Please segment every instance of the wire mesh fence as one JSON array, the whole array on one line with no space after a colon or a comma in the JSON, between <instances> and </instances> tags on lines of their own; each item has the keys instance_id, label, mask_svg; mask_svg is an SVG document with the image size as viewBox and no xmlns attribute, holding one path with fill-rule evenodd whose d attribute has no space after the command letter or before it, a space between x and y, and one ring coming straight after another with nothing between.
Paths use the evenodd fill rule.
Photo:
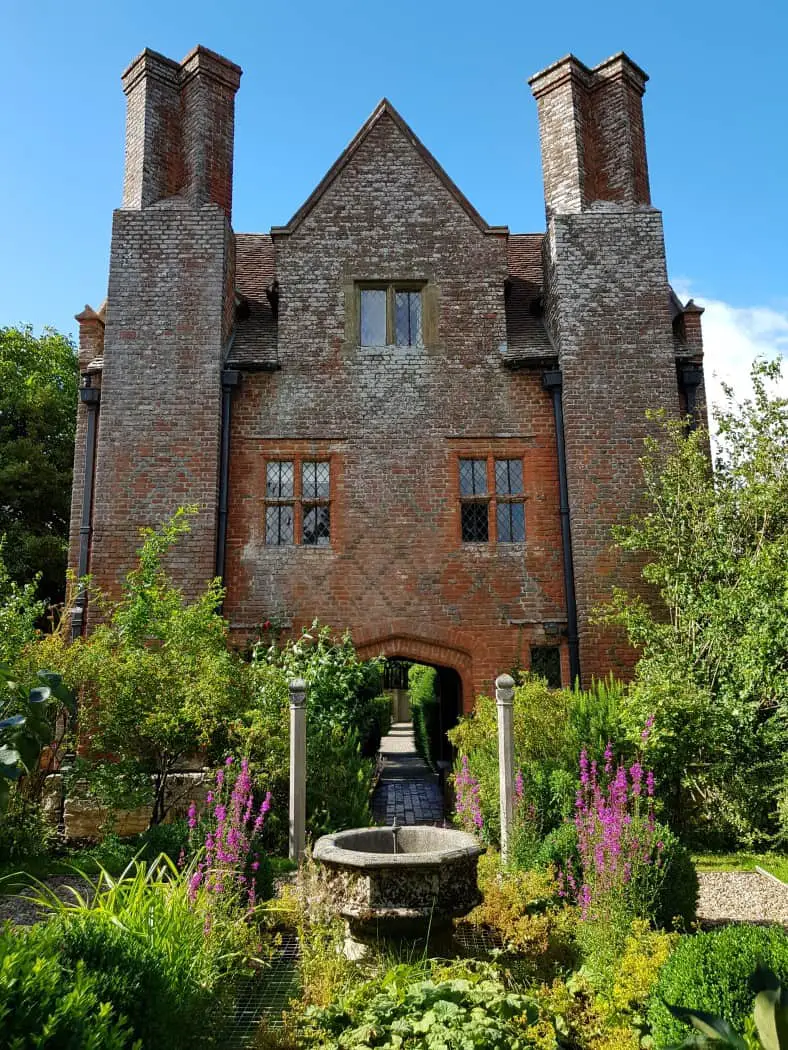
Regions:
<instances>
[{"instance_id":1,"label":"wire mesh fence","mask_svg":"<svg viewBox=\"0 0 788 1050\"><path fill-rule=\"evenodd\" d=\"M236 985L234 1011L226 1030L226 1045L235 1048L241 1048L250 1044L258 1026L264 1019L270 1028L282 1027L282 1015L292 999L299 997L300 989L298 966L299 954L298 938L293 931L283 934L269 965L252 975L241 977Z\"/></svg>"}]
</instances>

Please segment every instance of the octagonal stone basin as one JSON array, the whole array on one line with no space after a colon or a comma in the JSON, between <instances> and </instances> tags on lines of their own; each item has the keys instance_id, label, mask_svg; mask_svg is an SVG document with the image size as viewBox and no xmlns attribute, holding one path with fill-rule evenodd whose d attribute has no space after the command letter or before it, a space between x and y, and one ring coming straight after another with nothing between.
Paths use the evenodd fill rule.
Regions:
<instances>
[{"instance_id":1,"label":"octagonal stone basin","mask_svg":"<svg viewBox=\"0 0 788 1050\"><path fill-rule=\"evenodd\" d=\"M362 956L366 946L388 939L406 939L416 941L443 937L451 928L453 919L463 916L481 901L477 880L477 866L482 847L472 835L457 830L418 826L400 826L349 830L320 838L314 848L314 857L323 867L325 884L347 926L346 953L352 957Z\"/></svg>"}]
</instances>

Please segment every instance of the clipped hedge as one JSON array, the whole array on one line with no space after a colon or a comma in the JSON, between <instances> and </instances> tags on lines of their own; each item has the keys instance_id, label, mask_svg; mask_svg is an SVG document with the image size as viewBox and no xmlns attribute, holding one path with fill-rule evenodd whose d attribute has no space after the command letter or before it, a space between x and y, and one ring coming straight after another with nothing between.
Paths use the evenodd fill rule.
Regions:
<instances>
[{"instance_id":1,"label":"clipped hedge","mask_svg":"<svg viewBox=\"0 0 788 1050\"><path fill-rule=\"evenodd\" d=\"M408 679L416 751L434 772L440 753L440 702L437 693L437 670L429 666L414 664L409 668Z\"/></svg>"},{"instance_id":2,"label":"clipped hedge","mask_svg":"<svg viewBox=\"0 0 788 1050\"><path fill-rule=\"evenodd\" d=\"M742 1032L753 1008L753 993L749 981L759 965L766 966L776 974L784 986L788 985L788 934L779 927L763 927L744 925L732 925L717 931L682 937L678 945L663 967L648 1009L648 1020L657 1050L679 1045L690 1033L690 1027L672 1015L665 1004L678 1005L708 1012L722 1017L737 1031Z\"/></svg>"}]
</instances>

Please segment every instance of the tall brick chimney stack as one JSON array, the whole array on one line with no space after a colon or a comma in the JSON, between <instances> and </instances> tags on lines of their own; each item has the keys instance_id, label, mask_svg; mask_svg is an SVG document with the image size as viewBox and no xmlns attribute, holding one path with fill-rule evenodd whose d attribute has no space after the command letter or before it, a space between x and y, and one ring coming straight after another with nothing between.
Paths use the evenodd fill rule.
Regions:
<instances>
[{"instance_id":1,"label":"tall brick chimney stack","mask_svg":"<svg viewBox=\"0 0 788 1050\"><path fill-rule=\"evenodd\" d=\"M647 410L663 409L675 417L680 408L661 214L651 206L643 125L642 101L647 75L623 53L590 69L570 55L529 80L538 105L548 231L544 243L546 322L559 352L571 525L582 676L584 683L616 666L625 675L635 659L621 637L592 623L595 611L610 597L613 586L625 587L651 600L640 576L641 563L612 546L611 527L638 513L643 501L643 481L639 461L648 429Z\"/></svg>"},{"instance_id":2,"label":"tall brick chimney stack","mask_svg":"<svg viewBox=\"0 0 788 1050\"><path fill-rule=\"evenodd\" d=\"M532 77L529 82L538 105L544 177L547 214L581 212L600 201L648 205L650 200L642 105L647 75L624 54L620 53L591 69L570 55Z\"/></svg>"},{"instance_id":3,"label":"tall brick chimney stack","mask_svg":"<svg viewBox=\"0 0 788 1050\"><path fill-rule=\"evenodd\" d=\"M197 46L180 64L147 48L123 72L122 81L127 98L126 149L123 208L144 208L168 198L181 197L193 207L212 202L218 204L229 218L231 214L234 125L234 98L240 83L241 69L213 51Z\"/></svg>"},{"instance_id":4,"label":"tall brick chimney stack","mask_svg":"<svg viewBox=\"0 0 788 1050\"><path fill-rule=\"evenodd\" d=\"M181 539L169 562L172 574L192 594L216 573L222 406L222 366L234 315L234 237L231 226L234 101L242 70L220 56L199 46L180 63L146 49L121 77L127 100L127 138L123 204L113 219L96 465L95 498L90 573L102 590L113 591L134 561L141 527L157 526L185 504L198 505L189 534Z\"/></svg>"}]
</instances>

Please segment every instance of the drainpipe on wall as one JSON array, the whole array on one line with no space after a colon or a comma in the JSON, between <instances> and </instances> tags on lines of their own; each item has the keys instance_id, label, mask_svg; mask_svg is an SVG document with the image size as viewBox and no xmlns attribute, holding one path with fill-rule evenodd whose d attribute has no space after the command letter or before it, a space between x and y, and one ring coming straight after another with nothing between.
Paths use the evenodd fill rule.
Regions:
<instances>
[{"instance_id":1,"label":"drainpipe on wall","mask_svg":"<svg viewBox=\"0 0 788 1050\"><path fill-rule=\"evenodd\" d=\"M100 387L93 387L90 375L86 375L83 384L80 388L80 401L87 409L87 421L85 443L82 508L81 515L77 578L81 581L87 574L89 566L90 543L92 532L92 510L98 413L101 393ZM85 616L87 605L87 593L84 587L80 584L71 615L71 637L72 641L82 635L85 627Z\"/></svg>"},{"instance_id":2,"label":"drainpipe on wall","mask_svg":"<svg viewBox=\"0 0 788 1050\"><path fill-rule=\"evenodd\" d=\"M220 460L216 561L216 574L224 584L228 510L229 464L232 392L240 383L241 374L238 370L224 369L221 376L222 388Z\"/></svg>"},{"instance_id":3,"label":"drainpipe on wall","mask_svg":"<svg viewBox=\"0 0 788 1050\"><path fill-rule=\"evenodd\" d=\"M581 679L576 598L571 537L570 514L567 477L562 400L562 374L560 369L543 373L542 380L543 388L552 395L557 445L564 582L567 610L567 627L569 658L570 681L572 685Z\"/></svg>"}]
</instances>

